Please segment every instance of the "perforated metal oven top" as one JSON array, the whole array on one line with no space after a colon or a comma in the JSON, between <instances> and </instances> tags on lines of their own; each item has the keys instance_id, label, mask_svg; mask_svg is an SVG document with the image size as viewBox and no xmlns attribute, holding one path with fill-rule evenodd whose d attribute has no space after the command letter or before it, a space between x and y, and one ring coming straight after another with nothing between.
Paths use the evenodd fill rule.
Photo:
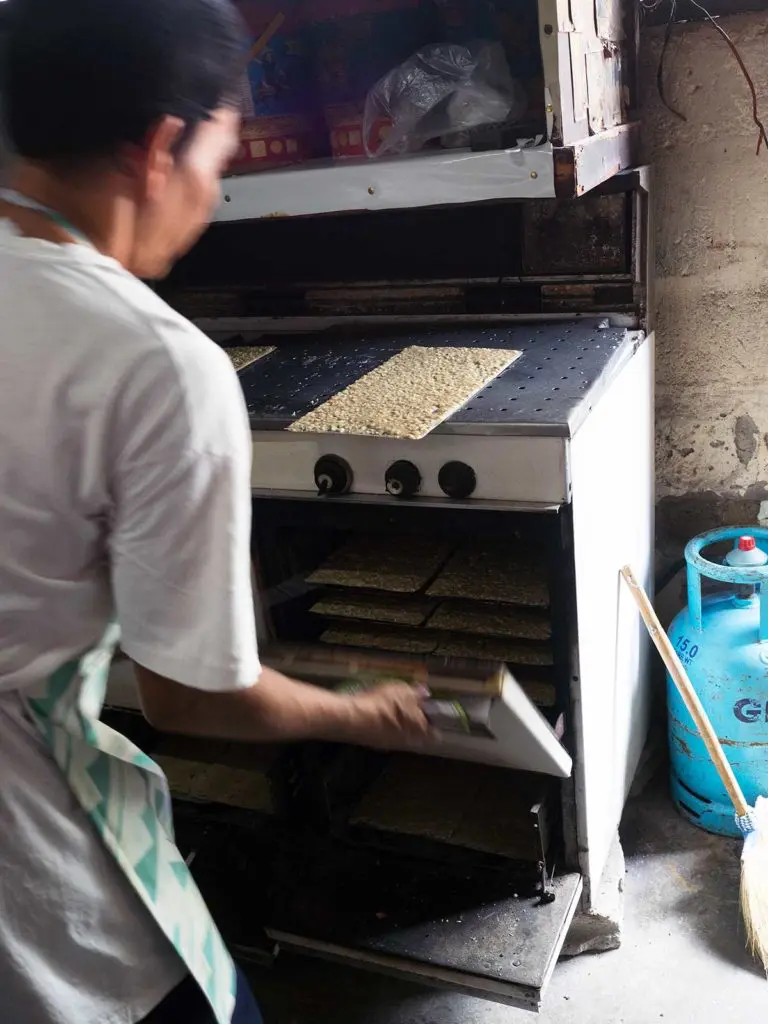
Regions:
<instances>
[{"instance_id":1,"label":"perforated metal oven top","mask_svg":"<svg viewBox=\"0 0 768 1024\"><path fill-rule=\"evenodd\" d=\"M409 345L462 346L520 349L522 356L433 433L573 435L599 397L645 338L640 332L614 327L598 319L562 322L480 326L354 336L332 333L259 339L258 344L274 343L276 350L239 374L253 431L283 429ZM242 337L229 338L225 344L243 345Z\"/></svg>"}]
</instances>

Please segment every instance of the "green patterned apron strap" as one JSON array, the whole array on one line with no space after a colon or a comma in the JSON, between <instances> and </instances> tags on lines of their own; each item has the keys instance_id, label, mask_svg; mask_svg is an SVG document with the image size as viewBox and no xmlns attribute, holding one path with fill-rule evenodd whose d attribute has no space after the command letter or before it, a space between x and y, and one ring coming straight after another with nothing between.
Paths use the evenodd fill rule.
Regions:
<instances>
[{"instance_id":1,"label":"green patterned apron strap","mask_svg":"<svg viewBox=\"0 0 768 1024\"><path fill-rule=\"evenodd\" d=\"M27 694L27 708L71 789L125 875L208 999L218 1024L230 1024L236 997L236 977L234 964L174 840L170 796L164 774L154 762L126 738L100 721L111 659L120 638L119 627L111 625L98 645L78 659L59 668L50 678Z\"/></svg>"}]
</instances>

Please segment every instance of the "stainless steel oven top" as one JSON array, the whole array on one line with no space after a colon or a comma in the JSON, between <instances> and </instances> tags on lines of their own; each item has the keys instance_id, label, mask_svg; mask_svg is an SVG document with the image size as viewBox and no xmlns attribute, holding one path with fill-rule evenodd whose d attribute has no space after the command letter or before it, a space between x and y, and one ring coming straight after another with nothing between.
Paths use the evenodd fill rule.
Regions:
<instances>
[{"instance_id":1,"label":"stainless steel oven top","mask_svg":"<svg viewBox=\"0 0 768 1024\"><path fill-rule=\"evenodd\" d=\"M507 434L573 436L599 397L643 341L643 334L594 319L509 325L493 325L379 334L330 334L277 337L275 351L240 374L253 431L282 430L408 345L467 346L519 349L523 355L432 434ZM243 338L234 337L227 344L243 345Z\"/></svg>"}]
</instances>

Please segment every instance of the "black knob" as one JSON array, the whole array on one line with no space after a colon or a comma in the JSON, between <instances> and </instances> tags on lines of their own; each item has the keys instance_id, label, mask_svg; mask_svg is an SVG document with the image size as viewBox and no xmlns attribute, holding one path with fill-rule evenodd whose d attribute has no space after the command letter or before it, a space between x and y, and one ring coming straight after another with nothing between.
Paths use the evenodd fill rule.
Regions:
<instances>
[{"instance_id":1,"label":"black knob","mask_svg":"<svg viewBox=\"0 0 768 1024\"><path fill-rule=\"evenodd\" d=\"M440 470L438 476L438 483L443 492L450 497L460 499L468 497L475 491L477 484L477 478L474 470L467 464L456 461L445 463Z\"/></svg>"},{"instance_id":2,"label":"black knob","mask_svg":"<svg viewBox=\"0 0 768 1024\"><path fill-rule=\"evenodd\" d=\"M342 495L348 493L352 485L353 479L352 469L343 458L333 455L328 455L320 458L314 466L314 478L319 495Z\"/></svg>"},{"instance_id":3,"label":"black knob","mask_svg":"<svg viewBox=\"0 0 768 1024\"><path fill-rule=\"evenodd\" d=\"M405 460L399 460L392 464L385 472L385 486L388 493L399 498L409 498L415 496L420 489L422 478L418 468L412 462Z\"/></svg>"}]
</instances>

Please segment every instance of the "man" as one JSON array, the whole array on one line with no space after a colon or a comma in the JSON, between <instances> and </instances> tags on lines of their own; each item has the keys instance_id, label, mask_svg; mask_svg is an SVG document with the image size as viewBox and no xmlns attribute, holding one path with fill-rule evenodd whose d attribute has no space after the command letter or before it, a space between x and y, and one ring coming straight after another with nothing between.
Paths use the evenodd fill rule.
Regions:
<instances>
[{"instance_id":1,"label":"man","mask_svg":"<svg viewBox=\"0 0 768 1024\"><path fill-rule=\"evenodd\" d=\"M8 0L9 32L2 85L5 128L17 160L0 202L0 779L0 999L7 1024L110 1024L257 1021L257 1011L197 898L174 848L155 766L98 722L104 667L117 637L109 622L118 620L123 650L133 659L145 714L159 728L248 741L317 737L383 747L422 742L429 731L416 692L396 684L364 696L341 697L288 679L258 665L250 580L250 440L239 384L225 354L139 281L162 276L204 231L219 196L218 182L238 144L236 100L244 53L238 19L226 0ZM153 835L152 857L130 845ZM173 899L166 898L172 876L181 880Z\"/></svg>"}]
</instances>

